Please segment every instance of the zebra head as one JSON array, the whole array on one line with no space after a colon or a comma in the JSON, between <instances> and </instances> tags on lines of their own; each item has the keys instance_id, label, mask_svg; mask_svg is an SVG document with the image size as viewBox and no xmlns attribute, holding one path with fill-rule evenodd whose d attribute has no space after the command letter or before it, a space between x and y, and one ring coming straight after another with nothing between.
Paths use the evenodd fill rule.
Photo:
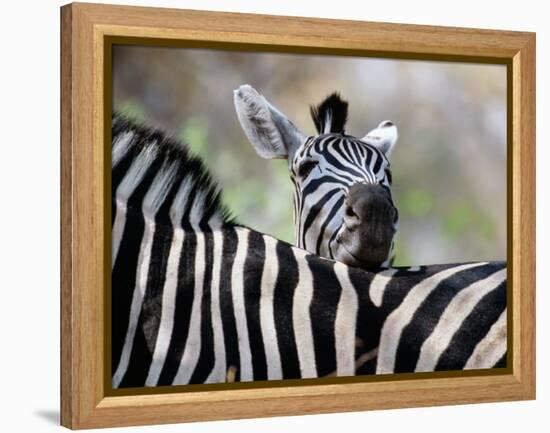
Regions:
<instances>
[{"instance_id":1,"label":"zebra head","mask_svg":"<svg viewBox=\"0 0 550 433\"><path fill-rule=\"evenodd\" d=\"M243 85L234 91L234 99L238 118L247 137L259 155L264 158L285 158L288 162L291 180L294 186L294 216L296 245L318 255L340 261L351 266L366 267L386 265L391 257L394 237L398 222L398 212L393 202L391 192L391 172L388 158L398 137L396 126L391 121L386 121L360 139L346 134L344 128L347 118L348 103L335 92L316 107L311 106L311 112L318 134L314 136L306 136L285 116L249 85Z\"/></svg>"}]
</instances>

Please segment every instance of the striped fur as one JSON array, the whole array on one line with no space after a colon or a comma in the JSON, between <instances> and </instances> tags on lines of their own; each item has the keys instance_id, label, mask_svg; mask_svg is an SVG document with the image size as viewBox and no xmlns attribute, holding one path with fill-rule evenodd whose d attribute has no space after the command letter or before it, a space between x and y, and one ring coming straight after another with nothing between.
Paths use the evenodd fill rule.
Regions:
<instances>
[{"instance_id":1,"label":"striped fur","mask_svg":"<svg viewBox=\"0 0 550 433\"><path fill-rule=\"evenodd\" d=\"M358 183L379 185L386 190L391 204L391 174L389 162L382 152L360 140L346 135L330 133L314 137L309 137L302 147L295 154L290 171L294 190L294 220L296 245L318 255L333 259L337 258L335 250L340 236L345 229L345 210L346 198L351 187ZM301 168L311 162L315 160L315 167L306 177L301 173ZM396 230L398 225L398 213L391 222ZM391 248L387 253L387 260L393 255Z\"/></svg>"},{"instance_id":2,"label":"striped fur","mask_svg":"<svg viewBox=\"0 0 550 433\"><path fill-rule=\"evenodd\" d=\"M348 114L348 104L335 92L318 105L310 107L312 118L317 130L317 135L307 137L263 96L249 85L243 85L234 91L235 106L242 128L258 155L264 158L287 158L294 191L294 211L295 245L312 253L351 265L366 268L389 264L392 256L393 240L398 224L398 212L391 195L391 172L388 157L397 139L397 128L391 121L384 121L375 129L360 139L344 133Z\"/></svg>"},{"instance_id":3,"label":"striped fur","mask_svg":"<svg viewBox=\"0 0 550 433\"><path fill-rule=\"evenodd\" d=\"M114 388L233 381L271 380L325 376L501 367L506 366L506 263L482 263L396 268L379 272L371 272L325 259L235 223L221 205L218 190L199 161L191 156L182 145L156 131L141 127L115 116L113 120L113 159L112 384Z\"/></svg>"}]
</instances>

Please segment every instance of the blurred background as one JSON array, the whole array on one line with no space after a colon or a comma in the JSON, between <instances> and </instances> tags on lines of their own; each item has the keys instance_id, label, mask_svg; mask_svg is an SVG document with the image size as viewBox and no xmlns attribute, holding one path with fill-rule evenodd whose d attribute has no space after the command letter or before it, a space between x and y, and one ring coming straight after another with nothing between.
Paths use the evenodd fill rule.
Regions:
<instances>
[{"instance_id":1,"label":"blurred background","mask_svg":"<svg viewBox=\"0 0 550 433\"><path fill-rule=\"evenodd\" d=\"M331 56L125 46L115 46L113 50L113 108L132 118L163 129L187 143L192 150L203 158L213 175L223 187L223 199L240 223L293 243L292 191L286 161L260 159L243 134L234 109L232 90L244 83L251 84L308 135L313 135L315 130L309 114L309 105L318 103L335 89L349 102L349 118L345 132L360 138L384 120L391 119L398 127L400 136L391 159L393 178L392 194L400 213L400 225L395 241L396 265L412 265L481 260L503 260L506 256L506 66Z\"/></svg>"}]
</instances>

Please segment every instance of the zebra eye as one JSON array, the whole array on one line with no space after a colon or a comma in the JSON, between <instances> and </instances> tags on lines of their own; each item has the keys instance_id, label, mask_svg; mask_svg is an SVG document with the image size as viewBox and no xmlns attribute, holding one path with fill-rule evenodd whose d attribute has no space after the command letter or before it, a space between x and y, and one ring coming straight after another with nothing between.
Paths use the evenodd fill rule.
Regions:
<instances>
[{"instance_id":1,"label":"zebra eye","mask_svg":"<svg viewBox=\"0 0 550 433\"><path fill-rule=\"evenodd\" d=\"M298 175L302 178L306 178L311 172L318 164L318 163L319 162L310 160L311 161L306 161L301 164L298 169Z\"/></svg>"}]
</instances>

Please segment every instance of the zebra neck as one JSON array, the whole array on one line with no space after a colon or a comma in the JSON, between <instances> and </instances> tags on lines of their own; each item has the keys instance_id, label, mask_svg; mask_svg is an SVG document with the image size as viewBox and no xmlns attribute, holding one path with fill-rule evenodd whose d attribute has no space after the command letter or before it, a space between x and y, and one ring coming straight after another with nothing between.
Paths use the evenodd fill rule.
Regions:
<instances>
[{"instance_id":1,"label":"zebra neck","mask_svg":"<svg viewBox=\"0 0 550 433\"><path fill-rule=\"evenodd\" d=\"M219 228L225 224L233 224L228 211L221 203L220 190L207 171L201 160L189 154L186 147L178 141L166 136L159 131L142 127L116 115L113 119L112 163L113 225L118 214L123 219L130 215L158 225L189 230L209 230Z\"/></svg>"}]
</instances>

